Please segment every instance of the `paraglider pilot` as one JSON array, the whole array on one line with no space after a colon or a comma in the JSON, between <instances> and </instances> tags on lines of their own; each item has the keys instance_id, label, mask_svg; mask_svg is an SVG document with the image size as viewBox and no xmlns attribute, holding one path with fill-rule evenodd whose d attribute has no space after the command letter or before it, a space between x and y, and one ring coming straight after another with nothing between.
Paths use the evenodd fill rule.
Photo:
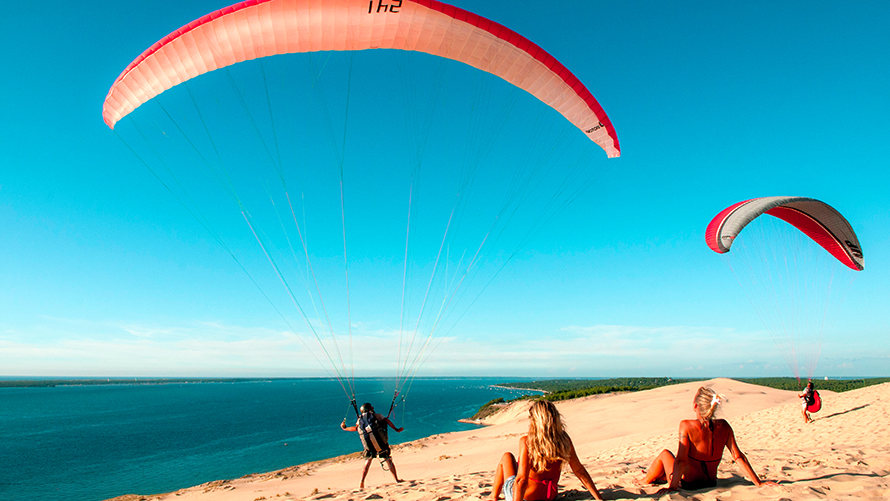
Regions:
<instances>
[{"instance_id":1,"label":"paraglider pilot","mask_svg":"<svg viewBox=\"0 0 890 501\"><path fill-rule=\"evenodd\" d=\"M813 421L813 420L808 412L808 407L814 403L814 386L812 381L810 380L807 384L802 393L797 396L801 399L802 409L802 413L805 423L809 423Z\"/></svg>"},{"instance_id":2,"label":"paraglider pilot","mask_svg":"<svg viewBox=\"0 0 890 501\"><path fill-rule=\"evenodd\" d=\"M387 465L387 469L391 472L396 482L403 482L398 478L395 466L391 458L391 453L388 441L387 425L397 432L404 431L401 427L397 428L387 417L375 412L372 404L366 403L361 406L360 413L355 425L347 427L344 419L340 427L345 431L358 432L363 446L362 457L366 459L362 473L360 488L364 489L364 482L373 459L378 458Z\"/></svg>"}]
</instances>

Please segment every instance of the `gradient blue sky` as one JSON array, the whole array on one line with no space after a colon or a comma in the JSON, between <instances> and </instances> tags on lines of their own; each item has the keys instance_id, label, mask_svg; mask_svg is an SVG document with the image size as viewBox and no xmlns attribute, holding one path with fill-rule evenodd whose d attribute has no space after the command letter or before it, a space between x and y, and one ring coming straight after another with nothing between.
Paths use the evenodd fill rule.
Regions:
<instances>
[{"instance_id":1,"label":"gradient blue sky","mask_svg":"<svg viewBox=\"0 0 890 501\"><path fill-rule=\"evenodd\" d=\"M791 375L727 266L704 245L703 232L712 215L731 203L758 196L801 195L826 201L847 216L862 242L867 269L855 279L832 331L826 334L817 376L873 376L890 374L887 312L890 250L890 40L886 26L890 9L888 2L559 2L540 3L490 0L454 3L518 31L558 58L591 90L614 122L622 147L621 159L594 158L603 173L598 183L577 200L498 277L473 310L443 340L419 373L425 375L604 376L620 375L725 376ZM225 252L213 243L102 122L101 105L111 83L128 63L158 39L186 23L226 4L206 1L56 2L8 4L0 23L3 77L0 83L0 353L0 376L297 376L325 374ZM390 361L397 349L390 326L353 318L356 375L393 375Z\"/></svg>"}]
</instances>

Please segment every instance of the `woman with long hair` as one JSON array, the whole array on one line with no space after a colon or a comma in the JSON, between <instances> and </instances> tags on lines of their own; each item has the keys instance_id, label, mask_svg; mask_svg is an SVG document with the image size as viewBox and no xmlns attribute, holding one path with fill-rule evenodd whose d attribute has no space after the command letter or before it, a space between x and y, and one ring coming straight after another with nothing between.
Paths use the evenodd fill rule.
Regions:
<instances>
[{"instance_id":1,"label":"woman with long hair","mask_svg":"<svg viewBox=\"0 0 890 501\"><path fill-rule=\"evenodd\" d=\"M595 499L603 499L586 469L581 463L570 438L566 432L559 413L554 404L548 401L540 400L534 402L529 411L530 418L528 434L519 439L519 460L510 452L504 453L497 467L491 496L491 500L497 500L503 489L506 501L528 501L551 500L555 498L558 490L558 482L563 465L568 464L570 468Z\"/></svg>"},{"instance_id":2,"label":"woman with long hair","mask_svg":"<svg viewBox=\"0 0 890 501\"><path fill-rule=\"evenodd\" d=\"M728 448L734 460L756 486L765 484L778 485L774 482L763 482L754 471L744 454L737 445L732 428L725 419L715 419L715 414L718 408L726 399L709 388L699 387L694 399L693 408L697 419L681 421L679 428L679 445L676 457L669 450L663 450L656 458L643 478L634 482L640 484L668 483L667 491L686 490L696 490L717 486L717 468L722 459L724 448Z\"/></svg>"}]
</instances>

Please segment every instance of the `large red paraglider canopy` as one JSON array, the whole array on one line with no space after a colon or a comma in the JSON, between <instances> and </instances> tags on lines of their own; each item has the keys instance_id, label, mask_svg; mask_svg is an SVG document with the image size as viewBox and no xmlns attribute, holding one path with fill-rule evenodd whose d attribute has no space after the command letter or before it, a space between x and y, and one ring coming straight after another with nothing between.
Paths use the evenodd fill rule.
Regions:
<instances>
[{"instance_id":1,"label":"large red paraglider canopy","mask_svg":"<svg viewBox=\"0 0 890 501\"><path fill-rule=\"evenodd\" d=\"M495 75L527 91L560 113L614 158L620 155L619 141L609 118L587 88L564 66L547 52L514 31L473 13L433 0L248 0L214 12L183 26L154 44L128 66L111 87L103 106L103 118L112 129L118 121L139 106L165 90L204 73L244 61L279 54L320 51L346 51L372 49L396 49L422 52L462 62Z\"/></svg>"}]
</instances>

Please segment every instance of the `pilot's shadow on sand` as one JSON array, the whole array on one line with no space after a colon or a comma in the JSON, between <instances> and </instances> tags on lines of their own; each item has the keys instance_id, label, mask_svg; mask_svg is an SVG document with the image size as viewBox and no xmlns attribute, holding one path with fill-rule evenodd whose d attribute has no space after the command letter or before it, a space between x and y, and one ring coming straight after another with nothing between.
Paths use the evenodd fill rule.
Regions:
<instances>
[{"instance_id":1,"label":"pilot's shadow on sand","mask_svg":"<svg viewBox=\"0 0 890 501\"><path fill-rule=\"evenodd\" d=\"M872 404L865 404L858 407L856 407L840 412L835 413L821 418L820 420L828 419L834 417L842 415L863 409L867 407Z\"/></svg>"},{"instance_id":2,"label":"pilot's shadow on sand","mask_svg":"<svg viewBox=\"0 0 890 501\"><path fill-rule=\"evenodd\" d=\"M838 477L842 477L873 478L881 478L884 476L876 472L868 473L840 472L809 478L803 478L795 479L794 483L807 482L813 482L823 480L834 479Z\"/></svg>"}]
</instances>

